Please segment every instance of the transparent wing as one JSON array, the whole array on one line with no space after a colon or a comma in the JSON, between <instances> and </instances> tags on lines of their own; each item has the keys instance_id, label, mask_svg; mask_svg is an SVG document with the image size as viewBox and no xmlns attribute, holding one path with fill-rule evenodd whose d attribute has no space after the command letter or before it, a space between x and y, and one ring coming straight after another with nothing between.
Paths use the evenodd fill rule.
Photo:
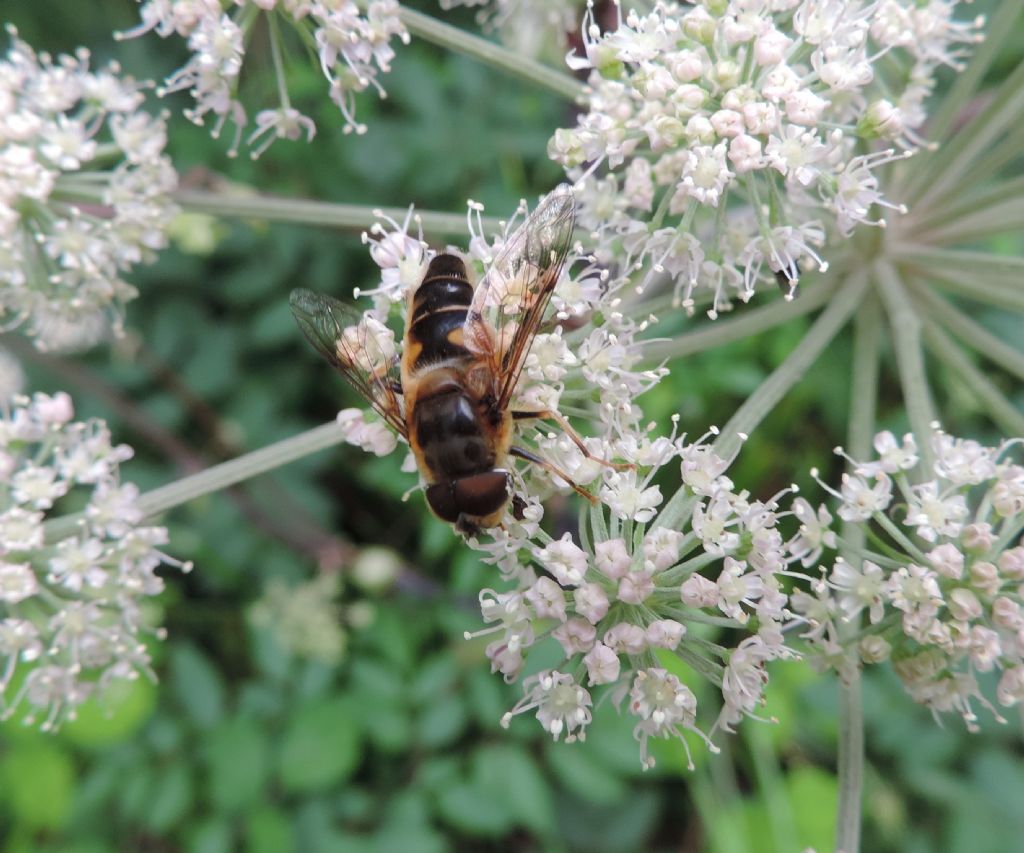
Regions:
<instances>
[{"instance_id":1,"label":"transparent wing","mask_svg":"<svg viewBox=\"0 0 1024 853\"><path fill-rule=\"evenodd\" d=\"M495 394L499 411L507 407L516 386L522 368L570 249L575 220L575 199L569 184L561 184L545 197L502 247L476 290L467 316L464 338L469 349L489 358L497 383Z\"/></svg>"},{"instance_id":2,"label":"transparent wing","mask_svg":"<svg viewBox=\"0 0 1024 853\"><path fill-rule=\"evenodd\" d=\"M397 390L400 386L399 357L396 350L393 332L377 319L365 317L353 307L334 298L305 289L295 289L290 296L290 307L300 329L316 350L341 373L343 377L401 436L408 438Z\"/></svg>"}]
</instances>

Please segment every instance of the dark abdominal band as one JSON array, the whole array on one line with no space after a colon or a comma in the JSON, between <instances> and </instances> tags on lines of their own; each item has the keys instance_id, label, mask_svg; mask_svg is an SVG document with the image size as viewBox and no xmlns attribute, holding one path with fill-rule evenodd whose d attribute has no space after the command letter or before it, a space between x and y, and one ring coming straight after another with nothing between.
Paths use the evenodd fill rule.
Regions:
<instances>
[{"instance_id":1,"label":"dark abdominal band","mask_svg":"<svg viewBox=\"0 0 1024 853\"><path fill-rule=\"evenodd\" d=\"M432 278L428 275L415 294L409 333L412 340L422 345L413 367L417 369L439 361L468 356L466 348L449 340L449 335L463 327L474 290L466 280L450 276Z\"/></svg>"}]
</instances>

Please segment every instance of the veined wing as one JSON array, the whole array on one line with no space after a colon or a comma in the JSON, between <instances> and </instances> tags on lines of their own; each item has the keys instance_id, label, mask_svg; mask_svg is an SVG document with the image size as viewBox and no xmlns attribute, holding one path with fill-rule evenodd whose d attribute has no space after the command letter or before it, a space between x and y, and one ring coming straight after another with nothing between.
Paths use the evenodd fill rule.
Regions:
<instances>
[{"instance_id":1,"label":"veined wing","mask_svg":"<svg viewBox=\"0 0 1024 853\"><path fill-rule=\"evenodd\" d=\"M401 435L407 439L406 429L396 389L400 386L399 359L392 330L374 318L364 316L352 306L331 297L305 289L295 289L290 296L290 308L302 332L318 352L342 374L343 378Z\"/></svg>"},{"instance_id":2,"label":"veined wing","mask_svg":"<svg viewBox=\"0 0 1024 853\"><path fill-rule=\"evenodd\" d=\"M464 339L468 348L489 358L497 383L495 394L498 410L506 408L517 384L522 368L570 249L575 220L575 198L569 184L561 184L545 197L502 247L475 291L466 319Z\"/></svg>"}]
</instances>

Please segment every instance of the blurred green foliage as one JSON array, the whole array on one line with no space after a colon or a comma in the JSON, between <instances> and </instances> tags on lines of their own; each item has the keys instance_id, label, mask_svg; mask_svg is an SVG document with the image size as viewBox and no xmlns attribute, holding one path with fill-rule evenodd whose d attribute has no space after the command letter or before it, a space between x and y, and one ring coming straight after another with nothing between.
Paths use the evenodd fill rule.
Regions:
<instances>
[{"instance_id":1,"label":"blurred green foliage","mask_svg":"<svg viewBox=\"0 0 1024 853\"><path fill-rule=\"evenodd\" d=\"M831 849L836 797L834 683L795 663L775 668L766 713L780 724L747 724L716 758L692 741L697 770L689 772L681 743L657 744L658 768L643 775L629 724L608 704L598 709L586 743L547 743L535 721L517 718L506 733L497 722L520 694L487 672L482 643L461 638L479 625L474 594L496 580L448 529L402 495L415 481L392 459L377 460L347 446L179 509L168 518L174 556L196 562L192 575L171 578L163 603L170 639L154 646L161 682L125 684L53 737L8 724L0 728L0 838L6 851L81 853L112 851L361 851L537 850L566 851L697 850L736 853ZM323 422L353 400L301 341L286 307L289 288L300 285L340 294L373 280L373 267L356 233L256 223L219 223L185 220L178 245L134 278L142 294L128 309L129 340L75 362L40 358L30 365L35 388L71 390L82 416L103 416L138 452L125 475L145 488ZM385 79L389 99L359 98L365 137L343 136L316 69L295 65L293 94L315 104L320 133L311 145L278 142L258 161L226 159L223 146L176 116L170 150L186 181L203 182L214 172L265 191L343 202L459 210L471 196L497 214L558 180L543 151L551 129L571 118L564 103L472 63L416 42L401 52ZM955 723L941 729L882 671L865 682L869 766L865 799L865 851L1010 853L1024 836L1024 765L1014 732L983 720L983 733L970 737ZM389 590L342 593L342 605L369 604L370 624L351 627L345 658L337 667L291 657L273 634L248 624L245 613L271 578L297 584L328 562L335 535L356 544L386 542L414 569ZM836 466L830 451L846 420L848 341L841 341L747 444L734 477L769 496L801 470ZM690 358L645 399L645 410L663 426L676 411L692 434L724 420L800 339L806 325L799 320L776 332ZM115 55L136 76L160 78L182 61L177 46L151 38L115 44L109 33L134 23L133 2L100 0L71 14L61 0L41 0L4 10L30 44L57 52L88 44L98 59ZM955 432L976 417L955 386L940 382L960 405L946 425ZM554 523L572 525L567 507Z\"/></svg>"}]
</instances>

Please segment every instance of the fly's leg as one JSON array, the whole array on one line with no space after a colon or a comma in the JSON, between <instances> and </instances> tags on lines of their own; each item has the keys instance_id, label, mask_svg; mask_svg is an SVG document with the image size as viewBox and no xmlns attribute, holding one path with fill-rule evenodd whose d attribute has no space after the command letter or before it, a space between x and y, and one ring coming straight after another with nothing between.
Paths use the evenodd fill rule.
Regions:
<instances>
[{"instance_id":1,"label":"fly's leg","mask_svg":"<svg viewBox=\"0 0 1024 853\"><path fill-rule=\"evenodd\" d=\"M566 472L553 463L523 448L516 446L512 446L509 451L510 455L519 458L536 465L557 476L570 485L575 491L595 506L599 503L598 499L586 489L574 482Z\"/></svg>"},{"instance_id":2,"label":"fly's leg","mask_svg":"<svg viewBox=\"0 0 1024 853\"><path fill-rule=\"evenodd\" d=\"M628 463L615 463L596 456L587 448L582 437L560 413L549 409L537 411L512 411L512 416L515 421L532 419L553 420L559 427L573 442L585 457L600 464L618 471L635 470L635 465Z\"/></svg>"}]
</instances>

